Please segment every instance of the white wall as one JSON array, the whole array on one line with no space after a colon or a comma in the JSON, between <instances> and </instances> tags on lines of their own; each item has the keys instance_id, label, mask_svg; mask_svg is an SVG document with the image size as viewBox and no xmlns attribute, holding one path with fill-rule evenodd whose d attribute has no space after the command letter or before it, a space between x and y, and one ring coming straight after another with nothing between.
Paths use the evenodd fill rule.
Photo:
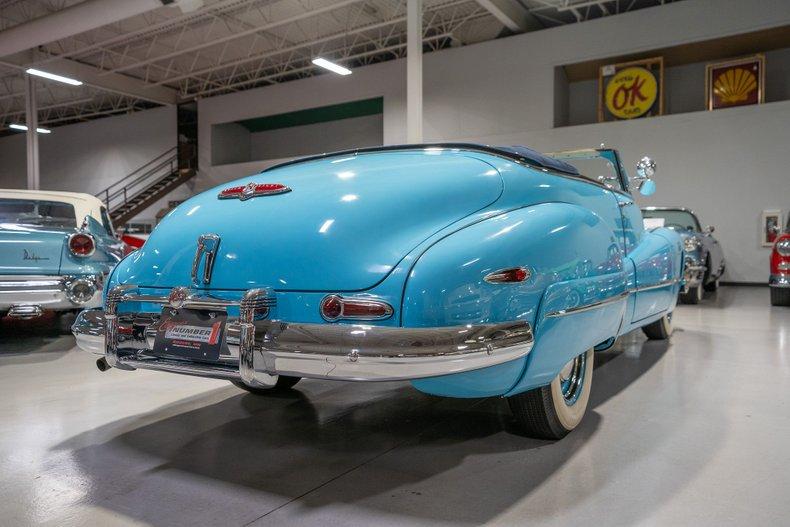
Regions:
<instances>
[{"instance_id":1,"label":"white wall","mask_svg":"<svg viewBox=\"0 0 790 527\"><path fill-rule=\"evenodd\" d=\"M176 130L175 107L162 107L126 115L117 116L54 128L50 135L39 134L40 156L40 180L42 189L90 192L98 192L176 144ZM8 188L26 188L26 178L25 133L0 139L0 186Z\"/></svg>"},{"instance_id":2,"label":"white wall","mask_svg":"<svg viewBox=\"0 0 790 527\"><path fill-rule=\"evenodd\" d=\"M99 192L176 144L176 120L175 107L162 107L126 115L116 116L55 128L50 135L39 134L40 162L40 183L42 189L95 193ZM0 188L26 188L26 174L25 134L21 133L0 139ZM163 203L158 203L142 214L141 218L152 218ZM180 195L190 192L179 189L173 194Z\"/></svg>"}]
</instances>

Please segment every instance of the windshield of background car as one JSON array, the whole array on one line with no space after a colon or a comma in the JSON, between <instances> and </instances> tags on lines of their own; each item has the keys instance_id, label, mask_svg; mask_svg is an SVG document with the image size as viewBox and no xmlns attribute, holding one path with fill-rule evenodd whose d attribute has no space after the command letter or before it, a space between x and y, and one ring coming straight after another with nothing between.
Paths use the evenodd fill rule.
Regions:
<instances>
[{"instance_id":1,"label":"windshield of background car","mask_svg":"<svg viewBox=\"0 0 790 527\"><path fill-rule=\"evenodd\" d=\"M699 224L695 216L689 212L678 210L643 210L643 218L662 218L664 221L664 227L671 228L678 230L685 230L698 232L701 231Z\"/></svg>"},{"instance_id":2,"label":"windshield of background car","mask_svg":"<svg viewBox=\"0 0 790 527\"><path fill-rule=\"evenodd\" d=\"M0 198L0 223L19 224L36 228L76 228L76 213L73 205L66 203L54 201L6 198Z\"/></svg>"},{"instance_id":3,"label":"windshield of background car","mask_svg":"<svg viewBox=\"0 0 790 527\"><path fill-rule=\"evenodd\" d=\"M610 160L610 152L593 150L589 151L564 152L549 154L548 155L572 165L585 177L601 183L607 184L611 187L618 190L624 190L612 155Z\"/></svg>"}]
</instances>

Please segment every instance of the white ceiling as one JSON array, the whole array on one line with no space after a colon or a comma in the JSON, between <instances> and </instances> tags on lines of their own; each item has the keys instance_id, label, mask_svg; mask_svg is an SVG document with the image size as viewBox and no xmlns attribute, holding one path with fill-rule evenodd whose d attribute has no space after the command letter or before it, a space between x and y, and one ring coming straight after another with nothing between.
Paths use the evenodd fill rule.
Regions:
<instances>
[{"instance_id":1,"label":"white ceiling","mask_svg":"<svg viewBox=\"0 0 790 527\"><path fill-rule=\"evenodd\" d=\"M351 67L403 57L406 49L406 0L204 0L199 8L189 13L168 5L50 43L44 34L38 47L0 58L0 129L13 122L24 122L24 69L33 66L41 70L77 71L86 85L75 87L44 80L36 81L40 125L52 126L146 108L165 102L211 96L310 76L322 72L309 61L319 55ZM463 46L520 32L588 20L667 3L673 0L424 0L424 50L428 52L451 46ZM83 2L79 0L0 0L0 31L49 16Z\"/></svg>"}]
</instances>

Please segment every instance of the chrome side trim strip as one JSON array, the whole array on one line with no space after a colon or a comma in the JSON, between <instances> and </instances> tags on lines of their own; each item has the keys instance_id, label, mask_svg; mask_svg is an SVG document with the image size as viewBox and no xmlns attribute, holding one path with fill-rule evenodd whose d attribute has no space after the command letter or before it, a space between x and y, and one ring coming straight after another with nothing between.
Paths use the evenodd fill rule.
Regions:
<instances>
[{"instance_id":1,"label":"chrome side trim strip","mask_svg":"<svg viewBox=\"0 0 790 527\"><path fill-rule=\"evenodd\" d=\"M630 291L624 291L621 293L603 300L566 309L553 311L546 314L546 317L561 317L588 311L609 305L625 299L629 295Z\"/></svg>"},{"instance_id":2,"label":"chrome side trim strip","mask_svg":"<svg viewBox=\"0 0 790 527\"><path fill-rule=\"evenodd\" d=\"M633 289L629 290L629 293L634 292L634 293L639 292L648 291L662 288L670 286L675 284L679 282L679 279L671 279L653 285L637 287Z\"/></svg>"},{"instance_id":3,"label":"chrome side trim strip","mask_svg":"<svg viewBox=\"0 0 790 527\"><path fill-rule=\"evenodd\" d=\"M631 294L667 287L678 283L679 279L671 279L660 283L647 286L630 289L616 295L603 300L577 306L563 310L552 311L546 314L546 317L560 317L570 315L595 309L614 303L621 300Z\"/></svg>"}]
</instances>

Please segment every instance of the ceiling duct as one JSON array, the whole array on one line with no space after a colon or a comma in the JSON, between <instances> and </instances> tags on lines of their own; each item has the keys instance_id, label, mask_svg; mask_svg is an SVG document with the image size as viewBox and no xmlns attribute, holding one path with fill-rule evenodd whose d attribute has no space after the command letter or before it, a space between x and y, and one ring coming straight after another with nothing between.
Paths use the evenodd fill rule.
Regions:
<instances>
[{"instance_id":1,"label":"ceiling duct","mask_svg":"<svg viewBox=\"0 0 790 527\"><path fill-rule=\"evenodd\" d=\"M86 1L48 15L12 27L0 32L0 57L7 56L116 22L170 4L176 5L180 4L171 0L87 0ZM203 3L189 0L185 4Z\"/></svg>"}]
</instances>

